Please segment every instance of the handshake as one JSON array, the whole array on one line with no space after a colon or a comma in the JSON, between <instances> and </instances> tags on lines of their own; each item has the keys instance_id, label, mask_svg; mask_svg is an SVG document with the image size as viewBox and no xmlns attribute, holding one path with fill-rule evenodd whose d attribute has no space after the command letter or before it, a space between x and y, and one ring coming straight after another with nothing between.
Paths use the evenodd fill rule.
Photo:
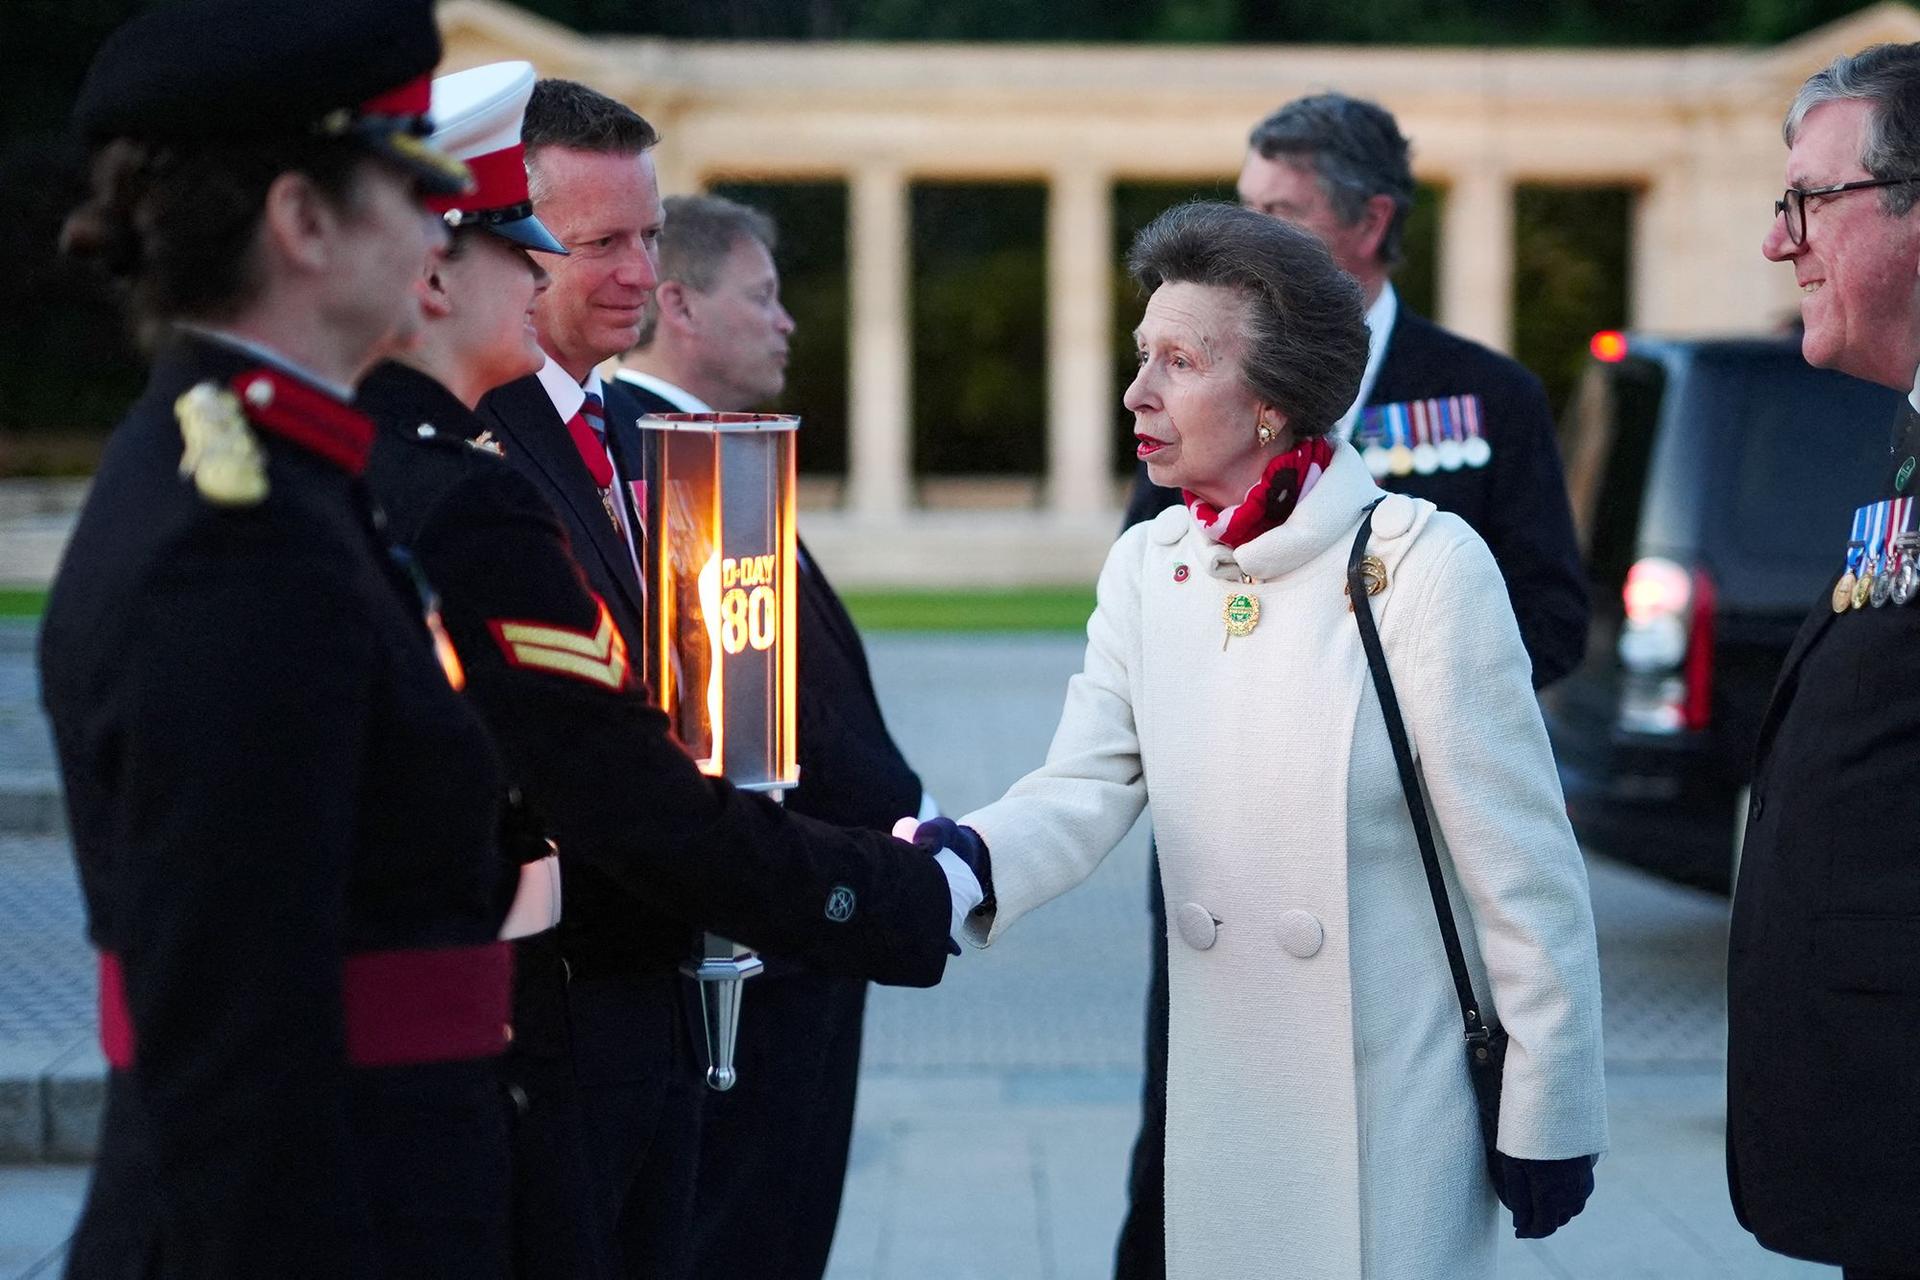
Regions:
<instances>
[{"instance_id":1,"label":"handshake","mask_svg":"<svg viewBox=\"0 0 1920 1280\"><path fill-rule=\"evenodd\" d=\"M970 914L990 916L995 908L989 851L976 831L944 817L923 821L911 816L900 819L891 830L895 838L912 843L931 853L947 878L951 905L949 948L953 955L961 954L957 939Z\"/></svg>"}]
</instances>

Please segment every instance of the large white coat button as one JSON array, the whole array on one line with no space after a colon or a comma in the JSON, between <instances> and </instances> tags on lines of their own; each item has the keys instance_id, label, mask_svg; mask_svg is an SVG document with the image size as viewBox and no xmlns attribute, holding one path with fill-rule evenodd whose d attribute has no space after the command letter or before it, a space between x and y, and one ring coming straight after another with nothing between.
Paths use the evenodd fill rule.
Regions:
<instances>
[{"instance_id":1,"label":"large white coat button","mask_svg":"<svg viewBox=\"0 0 1920 1280\"><path fill-rule=\"evenodd\" d=\"M1195 949L1204 951L1211 948L1216 940L1218 922L1207 909L1196 903L1188 902L1179 907L1176 913L1176 921L1179 934L1186 943Z\"/></svg>"},{"instance_id":2,"label":"large white coat button","mask_svg":"<svg viewBox=\"0 0 1920 1280\"><path fill-rule=\"evenodd\" d=\"M1313 956L1321 949L1324 939L1324 930L1319 920L1306 910L1292 909L1281 914L1276 925L1280 946L1290 955L1303 959Z\"/></svg>"},{"instance_id":3,"label":"large white coat button","mask_svg":"<svg viewBox=\"0 0 1920 1280\"><path fill-rule=\"evenodd\" d=\"M1374 511L1372 527L1375 535L1384 539L1395 539L1405 534L1412 525L1416 509L1412 499L1402 494L1394 494L1383 500Z\"/></svg>"}]
</instances>

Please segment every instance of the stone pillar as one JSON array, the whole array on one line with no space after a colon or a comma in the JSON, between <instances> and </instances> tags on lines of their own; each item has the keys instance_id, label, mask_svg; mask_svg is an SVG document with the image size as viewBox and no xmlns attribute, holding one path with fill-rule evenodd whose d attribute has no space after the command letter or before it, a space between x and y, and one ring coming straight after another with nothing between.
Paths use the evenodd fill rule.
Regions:
<instances>
[{"instance_id":1,"label":"stone pillar","mask_svg":"<svg viewBox=\"0 0 1920 1280\"><path fill-rule=\"evenodd\" d=\"M1702 265L1691 234L1689 173L1663 170L1650 175L1650 182L1637 193L1633 204L1630 254L1629 328L1670 332L1686 330L1689 313L1705 300L1698 296L1698 282L1688 268Z\"/></svg>"},{"instance_id":2,"label":"stone pillar","mask_svg":"<svg viewBox=\"0 0 1920 1280\"><path fill-rule=\"evenodd\" d=\"M1443 325L1505 353L1511 351L1514 257L1513 183L1504 171L1474 168L1451 178L1443 205L1439 242L1438 286L1440 321Z\"/></svg>"},{"instance_id":3,"label":"stone pillar","mask_svg":"<svg viewBox=\"0 0 1920 1280\"><path fill-rule=\"evenodd\" d=\"M1110 335L1112 304L1112 231L1110 182L1105 174L1073 167L1055 172L1050 182L1047 237L1048 394L1046 506L1050 512L1080 514L1099 512L1111 506L1112 484L1111 432L1114 404Z\"/></svg>"},{"instance_id":4,"label":"stone pillar","mask_svg":"<svg viewBox=\"0 0 1920 1280\"><path fill-rule=\"evenodd\" d=\"M910 274L908 186L904 174L893 168L869 167L852 176L849 202L850 320L848 508L862 516L895 517L908 510L911 491L911 427Z\"/></svg>"}]
</instances>

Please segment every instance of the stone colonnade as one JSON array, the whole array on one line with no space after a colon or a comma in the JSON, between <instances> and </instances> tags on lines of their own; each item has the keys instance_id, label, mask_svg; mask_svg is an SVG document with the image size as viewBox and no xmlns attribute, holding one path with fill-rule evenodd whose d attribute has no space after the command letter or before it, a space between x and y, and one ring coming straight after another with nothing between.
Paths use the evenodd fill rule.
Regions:
<instances>
[{"instance_id":1,"label":"stone colonnade","mask_svg":"<svg viewBox=\"0 0 1920 1280\"><path fill-rule=\"evenodd\" d=\"M444 0L439 11L451 69L510 56L532 59L542 74L578 78L635 105L662 129L658 163L665 191L696 190L712 179L845 181L849 188L851 416L847 512L875 528L912 521L909 189L914 180L1039 181L1047 184L1048 438L1044 516L1110 534L1111 306L1112 185L1124 181L1215 181L1236 172L1247 127L1284 99L1329 86L1374 99L1394 110L1414 145L1417 176L1446 188L1438 245L1439 320L1500 349L1510 342L1515 184L1608 183L1634 188L1632 325L1670 333L1749 332L1772 327L1795 306L1790 273L1769 269L1756 252L1782 179L1779 114L1802 78L1833 55L1879 40L1920 40L1920 12L1887 2L1776 49L1608 50L1493 50L1281 46L1246 48L928 45L732 44L581 36L495 0Z\"/></svg>"}]
</instances>

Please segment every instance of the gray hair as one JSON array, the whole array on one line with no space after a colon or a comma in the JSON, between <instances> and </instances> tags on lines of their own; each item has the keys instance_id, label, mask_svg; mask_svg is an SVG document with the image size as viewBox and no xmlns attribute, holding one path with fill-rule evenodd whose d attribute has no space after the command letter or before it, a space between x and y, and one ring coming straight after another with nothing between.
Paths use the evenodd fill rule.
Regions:
<instances>
[{"instance_id":1,"label":"gray hair","mask_svg":"<svg viewBox=\"0 0 1920 1280\"><path fill-rule=\"evenodd\" d=\"M521 123L531 200L538 205L548 193L538 160L540 150L549 146L611 154L641 154L657 144L660 138L654 127L630 107L579 82L549 78L536 81Z\"/></svg>"},{"instance_id":2,"label":"gray hair","mask_svg":"<svg viewBox=\"0 0 1920 1280\"><path fill-rule=\"evenodd\" d=\"M710 195L678 195L664 200L665 217L659 241L659 282L675 281L700 293L712 289L729 255L742 240L753 239L772 254L777 246L777 228L772 218L762 211L722 197ZM656 335L659 314L656 300L650 296L642 317L636 349L648 348Z\"/></svg>"},{"instance_id":3,"label":"gray hair","mask_svg":"<svg viewBox=\"0 0 1920 1280\"><path fill-rule=\"evenodd\" d=\"M1786 145L1793 146L1810 110L1835 100L1868 102L1870 111L1860 162L1876 178L1920 178L1920 44L1880 44L1840 57L1807 79L1791 104L1782 127ZM1920 182L1886 187L1879 192L1882 210L1893 218L1906 215L1920 199Z\"/></svg>"},{"instance_id":4,"label":"gray hair","mask_svg":"<svg viewBox=\"0 0 1920 1280\"><path fill-rule=\"evenodd\" d=\"M1268 160L1287 158L1311 168L1338 217L1349 226L1362 218L1367 201L1378 195L1391 196L1395 208L1377 254L1383 265L1396 265L1403 257L1405 223L1413 204L1415 189L1410 163L1410 147L1391 113L1373 102L1329 92L1294 99L1257 124L1249 135L1249 147Z\"/></svg>"},{"instance_id":5,"label":"gray hair","mask_svg":"<svg viewBox=\"0 0 1920 1280\"><path fill-rule=\"evenodd\" d=\"M1296 439L1324 435L1354 401L1367 359L1369 343L1363 295L1357 281L1340 269L1318 237L1275 218L1223 202L1192 202L1161 213L1135 240L1128 258L1129 273L1148 293L1165 283L1185 283L1229 289L1247 300L1243 379L1257 398L1282 410Z\"/></svg>"}]
</instances>

